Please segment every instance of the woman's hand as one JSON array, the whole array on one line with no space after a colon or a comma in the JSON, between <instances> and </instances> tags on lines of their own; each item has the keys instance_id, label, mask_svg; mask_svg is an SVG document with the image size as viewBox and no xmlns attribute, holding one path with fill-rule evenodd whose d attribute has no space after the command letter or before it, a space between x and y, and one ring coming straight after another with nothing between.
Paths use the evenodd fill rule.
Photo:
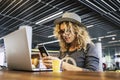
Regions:
<instances>
[{"instance_id":1,"label":"woman's hand","mask_svg":"<svg viewBox=\"0 0 120 80\"><path fill-rule=\"evenodd\" d=\"M57 57L47 56L45 58L44 56L42 60L44 65L48 68L52 68L52 60L58 59L59 60Z\"/></svg>"}]
</instances>

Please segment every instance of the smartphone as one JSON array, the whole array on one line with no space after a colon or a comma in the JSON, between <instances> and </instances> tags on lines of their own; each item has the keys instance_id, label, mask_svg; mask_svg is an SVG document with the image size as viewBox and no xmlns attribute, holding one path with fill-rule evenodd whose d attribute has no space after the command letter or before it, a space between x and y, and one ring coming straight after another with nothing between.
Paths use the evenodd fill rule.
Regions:
<instances>
[{"instance_id":1,"label":"smartphone","mask_svg":"<svg viewBox=\"0 0 120 80\"><path fill-rule=\"evenodd\" d=\"M48 54L47 50L44 45L38 45L38 48L40 53L42 57L49 56L49 52Z\"/></svg>"}]
</instances>

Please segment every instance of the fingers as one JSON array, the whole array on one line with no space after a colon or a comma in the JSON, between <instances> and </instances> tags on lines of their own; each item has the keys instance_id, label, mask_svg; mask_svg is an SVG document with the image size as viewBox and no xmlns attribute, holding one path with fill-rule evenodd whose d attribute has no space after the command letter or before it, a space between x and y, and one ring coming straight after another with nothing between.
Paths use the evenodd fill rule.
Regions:
<instances>
[{"instance_id":1,"label":"fingers","mask_svg":"<svg viewBox=\"0 0 120 80\"><path fill-rule=\"evenodd\" d=\"M57 57L47 56L45 57L43 57L42 60L44 65L48 68L52 68L52 60L59 59Z\"/></svg>"},{"instance_id":2,"label":"fingers","mask_svg":"<svg viewBox=\"0 0 120 80\"><path fill-rule=\"evenodd\" d=\"M44 65L48 68L52 68L52 64L48 63L50 64L44 63Z\"/></svg>"},{"instance_id":3,"label":"fingers","mask_svg":"<svg viewBox=\"0 0 120 80\"><path fill-rule=\"evenodd\" d=\"M49 56L44 57L42 59L43 63L47 68L51 68L52 66L52 58Z\"/></svg>"},{"instance_id":4,"label":"fingers","mask_svg":"<svg viewBox=\"0 0 120 80\"><path fill-rule=\"evenodd\" d=\"M51 58L51 56L47 56L42 58L44 59L42 60L50 60Z\"/></svg>"},{"instance_id":5,"label":"fingers","mask_svg":"<svg viewBox=\"0 0 120 80\"><path fill-rule=\"evenodd\" d=\"M43 60L44 63L48 63L48 64L53 62L51 61L53 60Z\"/></svg>"}]
</instances>

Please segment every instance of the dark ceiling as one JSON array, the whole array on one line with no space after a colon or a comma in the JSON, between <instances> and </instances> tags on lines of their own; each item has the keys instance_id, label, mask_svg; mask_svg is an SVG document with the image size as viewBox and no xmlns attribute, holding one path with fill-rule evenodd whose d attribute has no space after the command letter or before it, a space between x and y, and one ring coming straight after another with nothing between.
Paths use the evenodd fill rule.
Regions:
<instances>
[{"instance_id":1,"label":"dark ceiling","mask_svg":"<svg viewBox=\"0 0 120 80\"><path fill-rule=\"evenodd\" d=\"M21 26L23 25L27 25L32 26L33 30L33 47L34 47L38 44L44 43L47 48L50 49L59 49L58 42L53 43L50 41L54 41L56 40L54 37L48 38L48 36L52 35L54 26L53 21L57 18L61 17L62 13L66 11L74 12L78 14L82 19L82 23L87 26L88 30L93 41L93 42L97 42L100 37L103 47L116 46L120 46L120 0L0 0L0 37L1 39L6 35L16 30ZM57 15L51 18L49 17L51 16L58 13L60 14L58 15ZM113 36L115 38L112 40ZM40 21L39 25L38 22L38 21Z\"/></svg>"}]
</instances>

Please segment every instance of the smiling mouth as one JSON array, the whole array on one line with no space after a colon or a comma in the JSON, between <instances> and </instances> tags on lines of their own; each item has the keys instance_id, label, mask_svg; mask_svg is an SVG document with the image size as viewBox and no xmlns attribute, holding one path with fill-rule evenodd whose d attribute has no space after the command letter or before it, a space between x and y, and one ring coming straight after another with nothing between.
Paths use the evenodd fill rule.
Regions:
<instances>
[{"instance_id":1,"label":"smiling mouth","mask_svg":"<svg viewBox=\"0 0 120 80\"><path fill-rule=\"evenodd\" d=\"M64 39L66 40L67 41L71 38L68 37Z\"/></svg>"}]
</instances>

